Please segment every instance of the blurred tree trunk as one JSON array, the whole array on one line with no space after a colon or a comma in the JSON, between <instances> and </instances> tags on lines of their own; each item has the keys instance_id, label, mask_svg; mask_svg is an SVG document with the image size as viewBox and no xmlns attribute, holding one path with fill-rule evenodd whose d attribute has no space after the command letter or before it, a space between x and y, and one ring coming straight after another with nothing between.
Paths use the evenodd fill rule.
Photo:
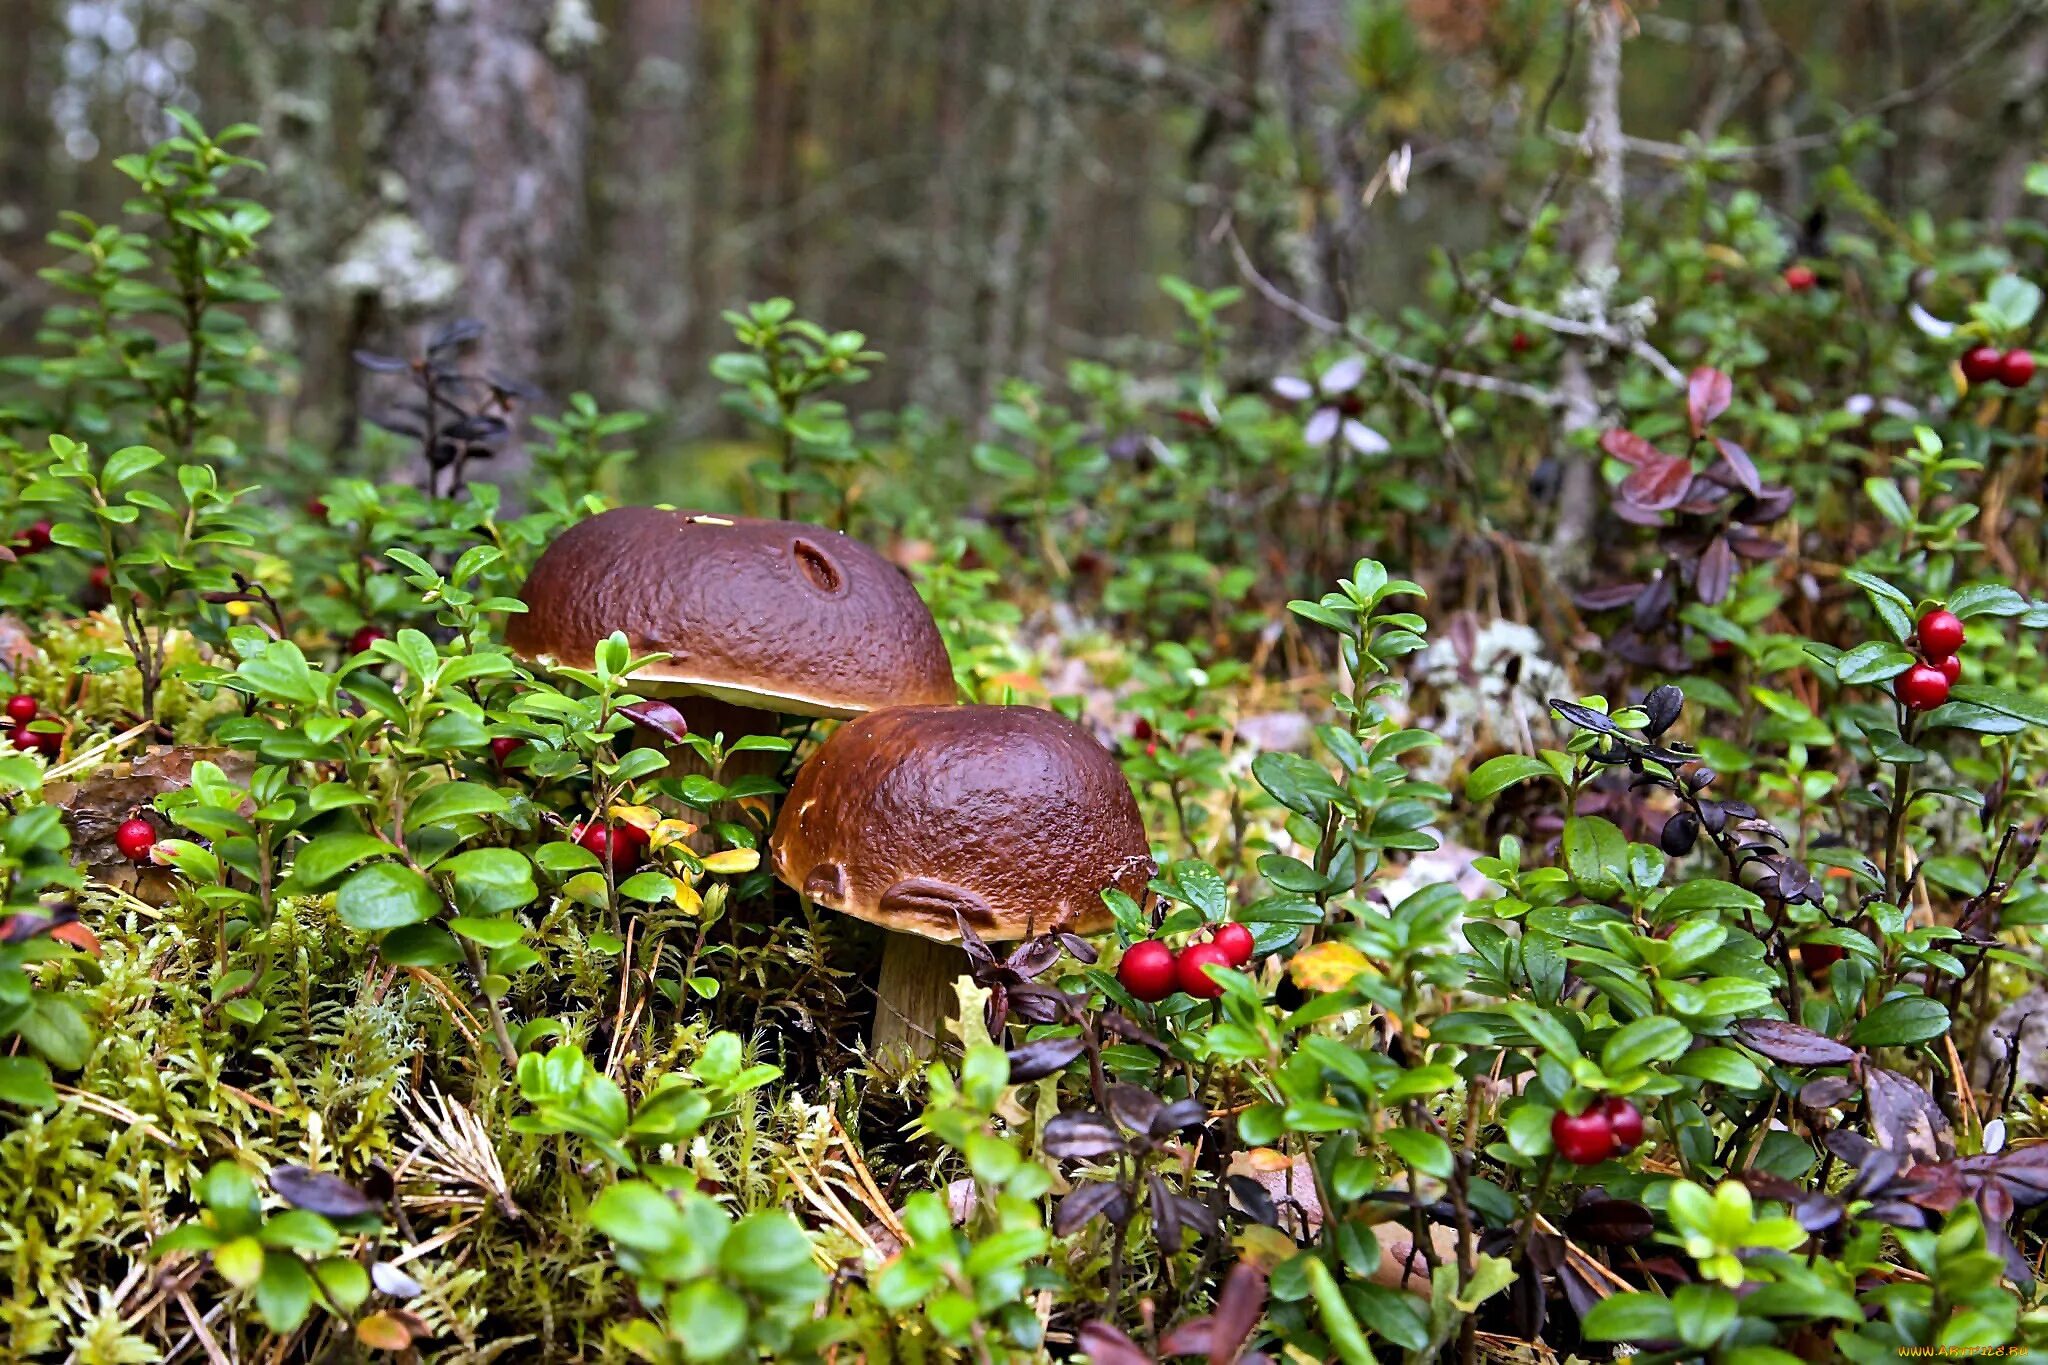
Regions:
<instances>
[{"instance_id":1,"label":"blurred tree trunk","mask_svg":"<svg viewBox=\"0 0 2048 1365\"><path fill-rule=\"evenodd\" d=\"M754 65L752 96L751 155L745 167L743 215L765 227L757 235L751 294L755 297L798 295L801 275L799 240L791 212L804 187L802 143L806 134L811 21L804 0L754 0Z\"/></svg>"},{"instance_id":2,"label":"blurred tree trunk","mask_svg":"<svg viewBox=\"0 0 2048 1365\"><path fill-rule=\"evenodd\" d=\"M1621 121L1621 20L1612 6L1601 0L1586 7L1585 112L1583 137L1589 163L1587 179L1575 201L1573 218L1575 282L1586 292L1590 315L1586 320L1603 330L1607 324L1606 305L1616 279L1616 253L1623 212L1625 144ZM1565 401L1559 420L1559 458L1563 463L1558 512L1550 547L1553 562L1566 576L1591 559L1591 533L1600 511L1598 460L1593 453L1575 448L1578 435L1599 423L1603 406L1593 372L1600 359L1593 342L1583 337L1566 337L1559 384Z\"/></svg>"},{"instance_id":3,"label":"blurred tree trunk","mask_svg":"<svg viewBox=\"0 0 2048 1365\"><path fill-rule=\"evenodd\" d=\"M369 54L373 98L380 117L377 163L402 191L402 207L424 230L434 252L460 268L463 284L456 310L485 324L484 360L489 369L557 392L578 377L566 344L573 311L573 270L584 240L587 110L584 78L573 61L599 35L552 27L563 9L551 0L468 0L461 4L384 0L376 12ZM516 487L516 471L501 464L492 474Z\"/></svg>"},{"instance_id":4,"label":"blurred tree trunk","mask_svg":"<svg viewBox=\"0 0 2048 1365\"><path fill-rule=\"evenodd\" d=\"M1353 34L1346 0L1280 0L1279 21L1271 49L1277 60L1268 77L1280 94L1294 141L1303 187L1311 206L1311 218L1291 273L1299 298L1325 316L1344 320L1350 312L1352 247L1360 216L1363 179L1347 127L1357 87L1347 67Z\"/></svg>"},{"instance_id":5,"label":"blurred tree trunk","mask_svg":"<svg viewBox=\"0 0 2048 1365\"><path fill-rule=\"evenodd\" d=\"M698 89L699 13L695 0L626 0L614 35L620 59L618 99L608 112L605 164L597 169L605 217L598 229L592 286L602 305L598 331L606 373L623 403L658 409L672 402L671 382L694 317L696 286L692 272L697 226L695 197L697 125L691 114Z\"/></svg>"},{"instance_id":6,"label":"blurred tree trunk","mask_svg":"<svg viewBox=\"0 0 2048 1365\"><path fill-rule=\"evenodd\" d=\"M1014 375L1043 368L1036 363L1044 329L1044 292L1050 268L1051 226L1060 190L1061 109L1073 16L1060 14L1058 0L1026 0L1022 40L1006 60L1015 104L1009 151L999 189L1002 206L990 252L984 297L980 407L984 420L1001 382Z\"/></svg>"},{"instance_id":7,"label":"blurred tree trunk","mask_svg":"<svg viewBox=\"0 0 2048 1365\"><path fill-rule=\"evenodd\" d=\"M964 411L973 380L971 315L979 265L969 245L984 238L978 227L986 206L984 157L976 156L977 109L983 108L977 77L987 16L978 0L960 0L945 7L940 34L934 101L938 150L937 173L932 177L928 211L932 267L924 276L922 364L913 394L917 401L944 414Z\"/></svg>"}]
</instances>

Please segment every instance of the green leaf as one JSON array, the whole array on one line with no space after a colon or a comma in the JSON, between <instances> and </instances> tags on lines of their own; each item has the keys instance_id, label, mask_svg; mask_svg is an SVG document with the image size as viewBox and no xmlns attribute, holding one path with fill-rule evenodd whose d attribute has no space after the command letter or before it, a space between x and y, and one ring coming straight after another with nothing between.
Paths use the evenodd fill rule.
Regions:
<instances>
[{"instance_id":1,"label":"green leaf","mask_svg":"<svg viewBox=\"0 0 2048 1365\"><path fill-rule=\"evenodd\" d=\"M383 960L397 966L429 967L452 964L463 960L465 955L460 945L448 931L438 924L421 923L404 926L390 931L379 943L379 953Z\"/></svg>"},{"instance_id":2,"label":"green leaf","mask_svg":"<svg viewBox=\"0 0 2048 1365\"><path fill-rule=\"evenodd\" d=\"M280 1333L291 1332L303 1322L311 1306L314 1290L313 1279L295 1256L280 1254L265 1257L254 1297L259 1312L272 1331Z\"/></svg>"},{"instance_id":3,"label":"green leaf","mask_svg":"<svg viewBox=\"0 0 2048 1365\"><path fill-rule=\"evenodd\" d=\"M67 1071L78 1070L84 1066L92 1050L91 1030L77 1005L68 999L46 994L34 996L30 1009L14 1022L14 1028L24 1042L52 1065Z\"/></svg>"},{"instance_id":4,"label":"green leaf","mask_svg":"<svg viewBox=\"0 0 2048 1365\"><path fill-rule=\"evenodd\" d=\"M1676 1289L1671 1300L1672 1317L1680 1340L1696 1349L1705 1350L1720 1340L1738 1318L1738 1307L1734 1295L1720 1285L1690 1284Z\"/></svg>"},{"instance_id":5,"label":"green leaf","mask_svg":"<svg viewBox=\"0 0 2048 1365\"><path fill-rule=\"evenodd\" d=\"M273 1215L265 1221L259 1234L260 1241L266 1246L323 1255L331 1253L338 1244L338 1235L332 1224L319 1214L304 1209L287 1209Z\"/></svg>"},{"instance_id":6,"label":"green leaf","mask_svg":"<svg viewBox=\"0 0 2048 1365\"><path fill-rule=\"evenodd\" d=\"M683 1215L672 1200L653 1185L643 1180L622 1181L604 1191L591 1206L588 1214L591 1224L613 1241L636 1251L651 1253L664 1253L684 1241L688 1231Z\"/></svg>"},{"instance_id":7,"label":"green leaf","mask_svg":"<svg viewBox=\"0 0 2048 1365\"><path fill-rule=\"evenodd\" d=\"M506 810L510 804L504 796L492 788L474 782L444 782L429 788L415 800L406 815L406 830L411 831L430 825L448 823L463 817L497 814Z\"/></svg>"},{"instance_id":8,"label":"green leaf","mask_svg":"<svg viewBox=\"0 0 2048 1365\"><path fill-rule=\"evenodd\" d=\"M340 887L335 900L336 913L346 925L361 932L375 932L420 923L433 917L443 906L424 876L398 863L378 863L358 870Z\"/></svg>"},{"instance_id":9,"label":"green leaf","mask_svg":"<svg viewBox=\"0 0 2048 1365\"><path fill-rule=\"evenodd\" d=\"M1605 1044L1601 1057L1602 1068L1610 1075L1619 1075L1659 1062L1673 1059L1684 1053L1691 1043L1692 1035L1683 1023L1667 1016L1648 1016L1623 1025Z\"/></svg>"},{"instance_id":10,"label":"green leaf","mask_svg":"<svg viewBox=\"0 0 2048 1365\"><path fill-rule=\"evenodd\" d=\"M690 1360L719 1360L730 1356L745 1340L750 1317L745 1299L713 1279L700 1279L684 1285L667 1298L670 1331Z\"/></svg>"},{"instance_id":11,"label":"green leaf","mask_svg":"<svg viewBox=\"0 0 2048 1365\"><path fill-rule=\"evenodd\" d=\"M1984 708L2020 719L2031 725L2048 726L2048 700L2035 696L2027 696L1987 684L1960 684L1953 689L1952 696L1957 700L1973 703Z\"/></svg>"},{"instance_id":12,"label":"green leaf","mask_svg":"<svg viewBox=\"0 0 2048 1365\"><path fill-rule=\"evenodd\" d=\"M1448 1144L1435 1134L1413 1128L1392 1128L1381 1132L1380 1138L1403 1163L1436 1178L1449 1180L1453 1172L1453 1158Z\"/></svg>"},{"instance_id":13,"label":"green leaf","mask_svg":"<svg viewBox=\"0 0 2048 1365\"><path fill-rule=\"evenodd\" d=\"M1942 1003L1926 996L1908 995L1885 1001L1869 1012L1852 1031L1850 1041L1863 1046L1902 1046L1930 1040L1947 1032L1950 1026L1949 1012Z\"/></svg>"},{"instance_id":14,"label":"green leaf","mask_svg":"<svg viewBox=\"0 0 2048 1365\"><path fill-rule=\"evenodd\" d=\"M1659 1295L1640 1292L1613 1294L1596 1304L1581 1318L1580 1333L1591 1341L1640 1342L1671 1339L1677 1335L1671 1302Z\"/></svg>"},{"instance_id":15,"label":"green leaf","mask_svg":"<svg viewBox=\"0 0 2048 1365\"><path fill-rule=\"evenodd\" d=\"M58 1097L51 1084L47 1065L40 1058L17 1056L0 1059L0 1099L20 1107L37 1109L55 1107Z\"/></svg>"},{"instance_id":16,"label":"green leaf","mask_svg":"<svg viewBox=\"0 0 2048 1365\"><path fill-rule=\"evenodd\" d=\"M1465 786L1467 800L1476 802L1488 799L1510 786L1526 780L1553 776L1549 765L1539 758L1520 754L1502 754L1484 762L1468 776Z\"/></svg>"},{"instance_id":17,"label":"green leaf","mask_svg":"<svg viewBox=\"0 0 2048 1365\"><path fill-rule=\"evenodd\" d=\"M1913 655L1897 645L1882 641L1868 641L1846 652L1836 659L1835 668L1839 681L1845 685L1866 685L1887 681L1910 668L1915 659Z\"/></svg>"},{"instance_id":18,"label":"green leaf","mask_svg":"<svg viewBox=\"0 0 2048 1365\"><path fill-rule=\"evenodd\" d=\"M122 483L139 476L163 462L165 456L150 447L137 445L118 450L108 458L101 472L101 486L110 491Z\"/></svg>"},{"instance_id":19,"label":"green leaf","mask_svg":"<svg viewBox=\"0 0 2048 1365\"><path fill-rule=\"evenodd\" d=\"M1612 822L1597 816L1574 816L1567 820L1563 837L1563 847L1567 868L1578 890L1590 899L1603 901L1618 897L1628 882L1628 841Z\"/></svg>"},{"instance_id":20,"label":"green leaf","mask_svg":"<svg viewBox=\"0 0 2048 1365\"><path fill-rule=\"evenodd\" d=\"M1897 483L1889 478L1873 476L1864 480L1863 487L1880 514L1895 527L1910 528L1913 524L1914 516Z\"/></svg>"},{"instance_id":21,"label":"green leaf","mask_svg":"<svg viewBox=\"0 0 2048 1365\"><path fill-rule=\"evenodd\" d=\"M346 1256L330 1256L317 1261L313 1268L313 1274L329 1298L345 1311L354 1312L367 1299L370 1287L369 1275L359 1262Z\"/></svg>"},{"instance_id":22,"label":"green leaf","mask_svg":"<svg viewBox=\"0 0 2048 1365\"><path fill-rule=\"evenodd\" d=\"M294 859L291 870L294 881L305 891L316 890L352 867L368 858L397 852L390 844L378 836L358 831L349 831L323 835L304 846Z\"/></svg>"},{"instance_id":23,"label":"green leaf","mask_svg":"<svg viewBox=\"0 0 2048 1365\"><path fill-rule=\"evenodd\" d=\"M532 865L522 852L501 848L472 849L443 861L435 871L451 881L456 907L466 915L490 916L525 907L539 896Z\"/></svg>"},{"instance_id":24,"label":"green leaf","mask_svg":"<svg viewBox=\"0 0 2048 1365\"><path fill-rule=\"evenodd\" d=\"M239 1289L245 1289L255 1284L263 1274L266 1258L262 1245L254 1236L239 1236L224 1242L213 1249L212 1257L215 1269L232 1285Z\"/></svg>"},{"instance_id":25,"label":"green leaf","mask_svg":"<svg viewBox=\"0 0 2048 1365\"><path fill-rule=\"evenodd\" d=\"M2001 617L2014 617L2024 615L2029 608L2027 599L2011 587L1997 583L1982 583L1969 585L1956 591L1947 601L1947 608L1960 619L1967 619L1982 615Z\"/></svg>"},{"instance_id":26,"label":"green leaf","mask_svg":"<svg viewBox=\"0 0 2048 1365\"><path fill-rule=\"evenodd\" d=\"M2038 310L2042 299L2042 291L2038 285L2018 274L2001 274L1990 285L1984 303L2002 328L2016 333L2027 328Z\"/></svg>"},{"instance_id":27,"label":"green leaf","mask_svg":"<svg viewBox=\"0 0 2048 1365\"><path fill-rule=\"evenodd\" d=\"M736 1224L720 1252L720 1264L727 1272L743 1282L760 1287L772 1286L777 1280L813 1263L811 1243L795 1220L778 1210L750 1214Z\"/></svg>"},{"instance_id":28,"label":"green leaf","mask_svg":"<svg viewBox=\"0 0 2048 1365\"><path fill-rule=\"evenodd\" d=\"M485 918L458 916L448 921L448 928L454 933L494 949L508 947L520 941L526 930L520 922L507 918Z\"/></svg>"}]
</instances>

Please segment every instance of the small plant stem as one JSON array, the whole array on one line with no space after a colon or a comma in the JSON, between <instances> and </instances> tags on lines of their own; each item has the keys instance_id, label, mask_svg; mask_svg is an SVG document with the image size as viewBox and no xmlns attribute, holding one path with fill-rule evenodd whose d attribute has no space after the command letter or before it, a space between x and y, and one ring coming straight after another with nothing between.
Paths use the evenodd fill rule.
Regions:
<instances>
[{"instance_id":1,"label":"small plant stem","mask_svg":"<svg viewBox=\"0 0 2048 1365\"><path fill-rule=\"evenodd\" d=\"M1558 1155L1554 1150L1545 1157L1539 1171L1537 1185L1529 1203L1522 1227L1517 1236L1511 1263L1518 1265L1525 1261L1541 1208L1553 1180Z\"/></svg>"},{"instance_id":2,"label":"small plant stem","mask_svg":"<svg viewBox=\"0 0 2048 1365\"><path fill-rule=\"evenodd\" d=\"M497 1000L491 996L485 984L486 974L480 952L474 942L466 938L460 938L467 963L476 981L478 990L487 1007L497 1047L508 1067L517 1069L518 1053Z\"/></svg>"}]
</instances>

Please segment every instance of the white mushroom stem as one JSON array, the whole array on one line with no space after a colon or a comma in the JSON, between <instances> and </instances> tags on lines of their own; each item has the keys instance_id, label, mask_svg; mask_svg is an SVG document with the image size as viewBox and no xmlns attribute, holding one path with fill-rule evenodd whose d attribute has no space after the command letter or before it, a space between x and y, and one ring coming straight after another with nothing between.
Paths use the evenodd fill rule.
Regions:
<instances>
[{"instance_id":1,"label":"white mushroom stem","mask_svg":"<svg viewBox=\"0 0 2048 1365\"><path fill-rule=\"evenodd\" d=\"M891 1050L918 1062L937 1055L946 1037L945 1022L954 1015L959 1000L954 983L971 968L966 952L956 943L936 941L913 933L890 931L886 936L877 989L878 1005L871 1045L877 1056Z\"/></svg>"}]
</instances>

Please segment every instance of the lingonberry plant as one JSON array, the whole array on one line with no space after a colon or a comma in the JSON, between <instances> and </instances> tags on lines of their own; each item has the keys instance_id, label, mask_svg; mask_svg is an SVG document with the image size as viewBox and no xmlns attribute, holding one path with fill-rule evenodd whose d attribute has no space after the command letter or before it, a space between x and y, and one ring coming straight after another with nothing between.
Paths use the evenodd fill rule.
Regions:
<instances>
[{"instance_id":1,"label":"lingonberry plant","mask_svg":"<svg viewBox=\"0 0 2048 1365\"><path fill-rule=\"evenodd\" d=\"M192 124L123 169L140 187L131 225L60 231L62 304L0 403L0 476L13 506L0 566L0 1232L0 1325L24 1358L470 1359L1156 1361L1631 1359L1751 1363L2048 1348L2037 1279L2048 1168L2041 1046L2048 812L2039 386L2030 384L2039 250L1889 233L1793 246L1754 193L1700 190L1683 240L1616 256L1614 288L1656 301L1591 321L1551 212L1510 249L1440 263L1403 326L1323 317L1260 276L1214 288L1174 279L1170 373L1091 360L1003 383L974 439L925 413L857 414L848 406L877 353L775 299L730 314L739 346L714 364L762 459L732 508L693 503L692 535L771 513L832 523L775 531L767 591L693 635L625 592L700 567L625 553L568 612L592 617L584 655L506 644L542 551L617 500L641 418L495 375L488 332L458 319L360 353L380 434L317 483L247 409L283 372L250 331L263 210L231 196L260 169ZM1145 827L1118 866L1075 882L1114 822L1021 759L992 791L942 762L907 796L876 757L869 796L827 849L795 774L872 707L955 718L951 689L981 705L1050 705ZM942 1019L916 1056L869 1046L886 964L909 936ZM924 665L872 695L826 689L901 645ZM1612 416L1524 439L1569 380ZM1250 311L1278 295L1318 333L1282 356ZM998 798L1023 793L1054 814L998 839ZM1587 545L1541 548L1551 522L1592 509ZM889 555L863 589L838 530ZM1860 308L1932 270L1926 305ZM487 479L523 449L532 475L505 495ZM1022 929L994 902L1027 887ZM1545 500L1571 474L1584 507Z\"/></svg>"}]
</instances>

